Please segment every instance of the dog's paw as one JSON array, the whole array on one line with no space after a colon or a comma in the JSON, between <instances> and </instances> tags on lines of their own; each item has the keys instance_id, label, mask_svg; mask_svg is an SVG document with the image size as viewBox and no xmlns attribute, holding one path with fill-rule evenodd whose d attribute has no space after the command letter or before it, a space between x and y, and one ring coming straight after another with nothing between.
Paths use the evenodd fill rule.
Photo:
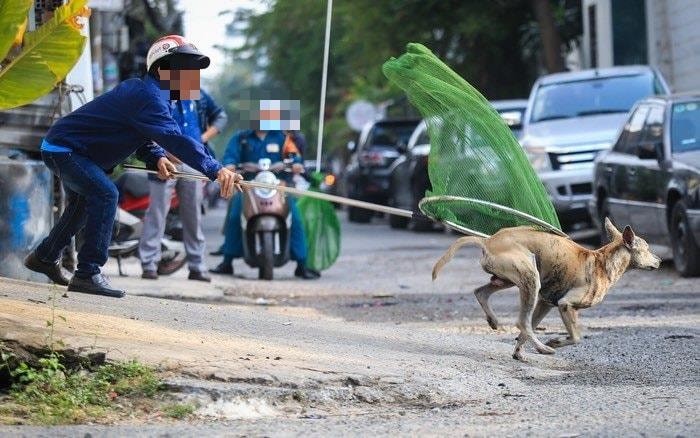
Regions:
<instances>
[{"instance_id":1,"label":"dog's paw","mask_svg":"<svg viewBox=\"0 0 700 438\"><path fill-rule=\"evenodd\" d=\"M555 352L554 348L552 348L546 345L539 343L535 343L535 347L537 351L541 354L554 354Z\"/></svg>"},{"instance_id":2,"label":"dog's paw","mask_svg":"<svg viewBox=\"0 0 700 438\"><path fill-rule=\"evenodd\" d=\"M546 342L546 345L553 348L559 348L563 346L564 346L564 339L560 338L553 338Z\"/></svg>"},{"instance_id":3,"label":"dog's paw","mask_svg":"<svg viewBox=\"0 0 700 438\"><path fill-rule=\"evenodd\" d=\"M527 361L522 354L522 352L520 351L515 351L512 356L512 358L521 362L525 362L526 363Z\"/></svg>"}]
</instances>

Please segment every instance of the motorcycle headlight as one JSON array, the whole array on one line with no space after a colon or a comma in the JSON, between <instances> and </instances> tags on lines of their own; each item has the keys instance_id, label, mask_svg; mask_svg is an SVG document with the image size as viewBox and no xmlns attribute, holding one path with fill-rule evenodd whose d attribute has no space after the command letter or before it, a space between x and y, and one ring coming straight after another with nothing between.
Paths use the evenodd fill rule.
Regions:
<instances>
[{"instance_id":1,"label":"motorcycle headlight","mask_svg":"<svg viewBox=\"0 0 700 438\"><path fill-rule=\"evenodd\" d=\"M276 185L280 182L273 173L268 171L264 171L259 173L258 173L254 179L254 181L271 185ZM272 197L276 195L277 190L273 189L263 188L254 188L254 193L258 196L262 198L267 199Z\"/></svg>"},{"instance_id":2,"label":"motorcycle headlight","mask_svg":"<svg viewBox=\"0 0 700 438\"><path fill-rule=\"evenodd\" d=\"M552 170L551 163L548 155L544 147L526 147L525 150L527 156L531 164L536 172L540 172Z\"/></svg>"}]
</instances>

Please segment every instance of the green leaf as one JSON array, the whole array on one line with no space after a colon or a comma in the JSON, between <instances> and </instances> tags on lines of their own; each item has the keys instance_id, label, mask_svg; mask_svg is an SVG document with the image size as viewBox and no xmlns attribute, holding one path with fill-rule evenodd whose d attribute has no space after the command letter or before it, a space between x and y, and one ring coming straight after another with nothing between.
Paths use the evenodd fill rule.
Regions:
<instances>
[{"instance_id":1,"label":"green leaf","mask_svg":"<svg viewBox=\"0 0 700 438\"><path fill-rule=\"evenodd\" d=\"M26 35L23 48L19 55L10 62L0 73L0 110L7 109L27 104L46 94L52 90L59 81L63 80L79 58L83 50L86 40L74 26L71 21L85 5L88 0L73 0L68 3L56 9L53 17L37 30Z\"/></svg>"},{"instance_id":2,"label":"green leaf","mask_svg":"<svg viewBox=\"0 0 700 438\"><path fill-rule=\"evenodd\" d=\"M27 18L28 12L32 5L33 0L0 0L0 60L4 59L7 55L21 26Z\"/></svg>"}]
</instances>

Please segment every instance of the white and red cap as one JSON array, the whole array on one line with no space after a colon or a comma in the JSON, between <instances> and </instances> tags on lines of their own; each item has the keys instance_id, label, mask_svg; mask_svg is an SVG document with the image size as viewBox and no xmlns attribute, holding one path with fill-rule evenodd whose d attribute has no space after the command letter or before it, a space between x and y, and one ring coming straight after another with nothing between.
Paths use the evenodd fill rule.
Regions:
<instances>
[{"instance_id":1,"label":"white and red cap","mask_svg":"<svg viewBox=\"0 0 700 438\"><path fill-rule=\"evenodd\" d=\"M210 59L202 53L191 43L181 36L177 35L168 35L158 39L149 49L147 56L147 70L150 70L151 66L157 61L164 58L175 55L184 55L196 62L200 69L204 69L208 67L210 63Z\"/></svg>"}]
</instances>

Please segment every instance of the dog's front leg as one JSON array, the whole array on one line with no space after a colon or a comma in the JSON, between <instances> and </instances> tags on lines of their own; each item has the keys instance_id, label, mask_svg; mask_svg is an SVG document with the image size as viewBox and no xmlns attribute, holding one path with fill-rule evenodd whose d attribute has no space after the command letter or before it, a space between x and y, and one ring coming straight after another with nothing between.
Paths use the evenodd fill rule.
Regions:
<instances>
[{"instance_id":1,"label":"dog's front leg","mask_svg":"<svg viewBox=\"0 0 700 438\"><path fill-rule=\"evenodd\" d=\"M577 319L577 311L565 298L559 301L558 306L562 320L568 333L568 337L564 338L555 338L548 341L547 345L554 348L557 348L578 343L580 340L580 332Z\"/></svg>"}]
</instances>

